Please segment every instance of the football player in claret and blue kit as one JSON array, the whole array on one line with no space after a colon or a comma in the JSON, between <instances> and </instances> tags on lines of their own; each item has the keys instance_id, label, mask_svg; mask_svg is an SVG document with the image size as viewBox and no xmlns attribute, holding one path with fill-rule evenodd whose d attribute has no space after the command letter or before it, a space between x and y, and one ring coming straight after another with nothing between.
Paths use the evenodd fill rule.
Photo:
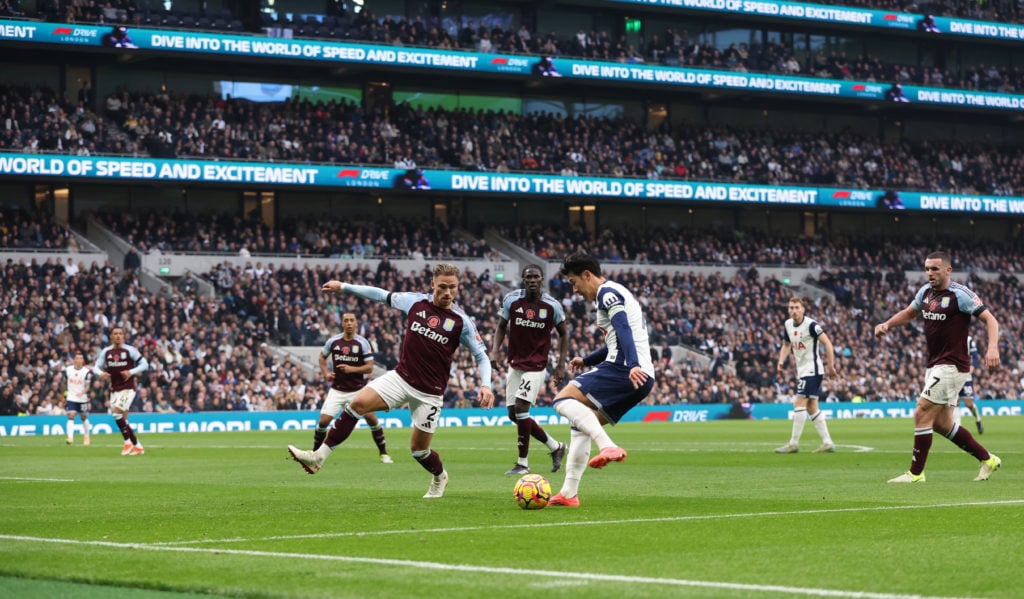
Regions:
<instances>
[{"instance_id":1,"label":"football player in claret and blue kit","mask_svg":"<svg viewBox=\"0 0 1024 599\"><path fill-rule=\"evenodd\" d=\"M373 380L360 390L334 421L322 445L314 452L288 445L289 454L310 474L316 473L339 444L344 442L364 415L371 412L396 409L408 402L413 426L410 442L412 457L433 476L425 498L441 498L450 479L438 453L429 447L441 413L443 396L456 350L462 345L471 351L478 369L480 407L492 408L494 397L491 387L491 365L483 343L472 320L454 301L459 287L459 269L454 264L440 263L433 268L432 293L408 292L393 292L376 287L350 284L334 280L325 283L321 290L326 293L343 293L385 304L406 314L405 330L399 361L395 369Z\"/></svg>"},{"instance_id":2,"label":"football player in claret and blue kit","mask_svg":"<svg viewBox=\"0 0 1024 599\"><path fill-rule=\"evenodd\" d=\"M952 265L950 256L944 252L934 252L926 256L924 266L928 282L920 288L908 306L874 328L875 338L882 338L893 328L907 324L919 316L923 318L927 353L925 377L914 414L914 440L911 464L908 471L888 481L892 483L925 483L925 468L935 431L980 461L980 469L975 481L986 481L1001 465L1001 459L982 446L967 429L957 423L953 413L957 408L959 393L971 376L971 361L968 352L968 331L972 318L979 318L986 326L987 349L982 362L988 369L997 369L1001 363L998 346L999 322L976 293L964 285L951 280Z\"/></svg>"},{"instance_id":3,"label":"football player in claret and blue kit","mask_svg":"<svg viewBox=\"0 0 1024 599\"><path fill-rule=\"evenodd\" d=\"M508 330L507 358L509 369L506 378L506 402L509 418L517 426L518 462L505 474L512 475L530 474L528 455L531 436L546 445L552 460L551 472L556 472L560 469L567 446L549 435L530 415L530 409L536 402L540 392L545 386L553 330L558 333L559 343L552 380L557 384L564 380L568 347L568 329L561 303L540 289L545 279L541 265L531 264L523 268L521 275L523 287L506 295L503 299L498 314L499 318L492 344L491 356L492 364L503 362L503 344Z\"/></svg>"}]
</instances>

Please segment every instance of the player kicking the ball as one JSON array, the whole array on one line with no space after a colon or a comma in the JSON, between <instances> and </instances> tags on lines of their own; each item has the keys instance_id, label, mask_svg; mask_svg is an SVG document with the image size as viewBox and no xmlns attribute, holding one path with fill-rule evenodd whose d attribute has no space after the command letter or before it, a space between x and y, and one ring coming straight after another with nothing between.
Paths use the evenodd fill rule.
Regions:
<instances>
[{"instance_id":1,"label":"player kicking the ball","mask_svg":"<svg viewBox=\"0 0 1024 599\"><path fill-rule=\"evenodd\" d=\"M628 453L615 444L603 428L604 424L615 424L625 413L644 399L653 388L655 375L641 306L631 292L621 285L606 279L596 258L585 254L571 254L563 262L561 274L567 277L575 290L589 302L596 302L596 325L605 332L605 346L586 357L574 357L569 364L576 371L588 366L596 367L578 376L561 390L554 401L555 410L572 423L565 478L560 492L551 498L549 505L579 507L578 490L580 481L587 464L594 468L602 468L610 462L624 461ZM599 454L590 459L591 439L598 445Z\"/></svg>"}]
</instances>

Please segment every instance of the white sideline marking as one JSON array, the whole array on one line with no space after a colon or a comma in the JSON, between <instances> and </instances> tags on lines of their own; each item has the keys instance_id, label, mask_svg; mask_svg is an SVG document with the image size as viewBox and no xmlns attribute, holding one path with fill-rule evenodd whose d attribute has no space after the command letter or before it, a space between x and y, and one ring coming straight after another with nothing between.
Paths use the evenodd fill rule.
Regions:
<instances>
[{"instance_id":1,"label":"white sideline marking","mask_svg":"<svg viewBox=\"0 0 1024 599\"><path fill-rule=\"evenodd\" d=\"M802 516L816 514L824 514L957 507L1007 505L1024 504L1024 499L1010 500L895 506L885 506L763 512L666 517L586 521L456 527L426 529L380 530L326 533L315 533L299 535L285 535L255 538L213 539L189 541L163 542L149 543L153 547L220 543L255 542L314 538L319 539L347 537L365 537L389 535L464 532L470 531L575 526L633 524L668 522L786 516Z\"/></svg>"},{"instance_id":2,"label":"white sideline marking","mask_svg":"<svg viewBox=\"0 0 1024 599\"><path fill-rule=\"evenodd\" d=\"M8 477L0 476L0 480L18 481L33 482L76 482L76 480L72 479L44 478L20 477Z\"/></svg>"},{"instance_id":3,"label":"white sideline marking","mask_svg":"<svg viewBox=\"0 0 1024 599\"><path fill-rule=\"evenodd\" d=\"M15 535L0 535L0 539L29 542L109 547L118 549L249 556L307 560L317 560L378 565L384 565L431 570L510 575L520 577L524 575L539 576L565 580L592 581L735 590L754 592L825 597L838 597L860 599L954 599L958 598L828 589L681 579L577 572L494 567L393 559L246 550L157 546L145 544L46 538Z\"/></svg>"}]
</instances>

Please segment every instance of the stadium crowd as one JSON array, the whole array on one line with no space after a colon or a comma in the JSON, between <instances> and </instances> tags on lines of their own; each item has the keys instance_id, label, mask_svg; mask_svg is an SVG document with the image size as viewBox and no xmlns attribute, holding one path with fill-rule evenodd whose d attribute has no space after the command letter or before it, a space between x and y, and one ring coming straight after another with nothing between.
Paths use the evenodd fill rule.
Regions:
<instances>
[{"instance_id":1,"label":"stadium crowd","mask_svg":"<svg viewBox=\"0 0 1024 599\"><path fill-rule=\"evenodd\" d=\"M29 210L0 206L0 248L54 250L67 249L78 250L78 244L70 228L63 224L57 222L53 215L41 210Z\"/></svg>"},{"instance_id":2,"label":"stadium crowd","mask_svg":"<svg viewBox=\"0 0 1024 599\"><path fill-rule=\"evenodd\" d=\"M243 100L123 92L110 95L105 104L105 117L90 111L82 100L76 105L48 90L0 84L0 149L90 154L142 155L397 166L403 168L454 168L503 172L520 171L577 175L601 175L724 181L765 184L820 185L1024 196L1024 152L1020 147L953 140L887 142L850 131L832 134L795 131L743 130L725 126L665 126L653 131L628 118L560 117L546 112L523 115L491 111L416 109L403 103L368 114L352 103L298 100L275 104L256 104Z\"/></svg>"},{"instance_id":3,"label":"stadium crowd","mask_svg":"<svg viewBox=\"0 0 1024 599\"><path fill-rule=\"evenodd\" d=\"M98 221L143 251L154 249L163 253L188 252L288 255L312 255L351 259L388 257L392 258L445 259L495 258L497 254L484 240L459 234L444 223L390 217L361 222L351 219L283 218L273 230L260 222L225 214L202 214L181 212L129 214L122 212L101 211L93 213Z\"/></svg>"},{"instance_id":4,"label":"stadium crowd","mask_svg":"<svg viewBox=\"0 0 1024 599\"><path fill-rule=\"evenodd\" d=\"M191 10L174 7L168 8L162 0L107 0L103 2L88 0L43 0L34 8L37 15L50 21L118 23L151 26L181 26L205 29L226 29L241 17L227 9L213 10ZM933 15L992 22L1019 23L1024 19L1024 10L1013 0L931 0L924 2L913 0L816 0L814 4L819 4ZM316 19L317 24L335 28L358 26L358 22L343 10L338 10L341 4L327 3L326 19ZM22 17L25 13L19 0L3 0L0 4L0 14ZM291 27L314 23L306 20L285 18L282 14L278 19L265 18L261 25L266 26L274 25Z\"/></svg>"},{"instance_id":5,"label":"stadium crowd","mask_svg":"<svg viewBox=\"0 0 1024 599\"><path fill-rule=\"evenodd\" d=\"M365 10L353 15L345 13L289 18L281 14L276 20L264 12L262 27L290 29L296 37L329 38L397 45L556 57L560 56L632 63L647 63L752 72L802 74L831 79L846 79L1011 93L1024 89L1024 75L1016 64L962 64L955 68L943 68L925 63L905 64L882 61L878 56L860 55L847 57L843 52L810 51L776 43L731 43L717 48L704 36L693 36L686 30L668 27L660 34L652 34L639 45L630 43L623 35L616 38L603 31L551 31L546 34L523 26L515 27L510 19L462 17L461 23L448 19L441 21L377 14ZM101 3L82 0L53 0L39 11L49 19L75 22L192 28L233 31L242 28L238 19L224 11L168 11L159 6L123 0ZM974 19L1018 22L1020 14L1011 3L1008 12L994 2L918 3L879 0L851 1L826 3L955 16Z\"/></svg>"},{"instance_id":6,"label":"stadium crowd","mask_svg":"<svg viewBox=\"0 0 1024 599\"><path fill-rule=\"evenodd\" d=\"M534 254L548 260L556 260L570 252L587 251L613 267L617 264L700 264L738 266L795 266L825 268L842 268L848 265L869 265L873 268L903 271L920 269L928 252L926 240L913 240L912 245L894 243L890 237L862 235L856 237L838 236L828 242L804 238L786 238L753 231L729 230L683 231L676 227L652 227L642 231L628 228L604 229L594 239L580 227L556 228L539 224L496 228L501 235ZM983 239L951 239L945 241L943 247L958 256L959 266L969 272L1007 273L1024 272L1021 240L999 242Z\"/></svg>"},{"instance_id":7,"label":"stadium crowd","mask_svg":"<svg viewBox=\"0 0 1024 599\"><path fill-rule=\"evenodd\" d=\"M325 297L318 291L325 280L336 279L400 290L429 290L429 271L401 273L388 263L373 270L348 261L332 268L310 269L269 256L265 267L221 265L202 275L217 287L215 299L199 297L192 274L181 279L171 297L152 296L139 285L136 273L106 264L77 264L74 270L51 258L7 263L2 267L4 285L0 293L0 371L6 384L0 390L0 405L24 413L58 413L62 389L53 373L69 360L74 348L91 355L108 342L106 335L113 324L127 326L129 343L139 348L152 366L143 376L137 410L154 411L313 409L321 401L327 385L310 377L297 363L276 358L270 351L277 345L321 346L339 328L341 311L354 311L360 320L359 333L368 338L381 367L396 364L403 325L399 312L347 296ZM688 273L658 274L637 263L609 264L609 276L632 289L645 305L659 376L649 404L773 402L792 393L790 377L777 378L774 367L787 300L793 291L775 279L759 276L756 260L733 277ZM823 243L811 247L823 258L815 285L832 293L808 305L808 314L823 323L835 344L843 380L828 384L828 399L844 401L913 399L923 373L920 323L900 329L882 344L871 338L872 326L907 303L921 281L906 280L905 269L918 268L930 246L893 242L883 250ZM983 397L1021 398L1024 366L1019 348L1024 327L1018 278L1008 272L996 280L983 280L973 273L984 267L959 264L956 279L969 283L995 311L1002 323L1003 370L977 374L976 385ZM486 343L491 341L503 288L485 272L464 271L459 303L475 320ZM570 355L585 355L603 343L603 332L595 328L585 305L562 280L551 281L551 293L564 303L570 327ZM460 351L445 400L448 406L472 406L481 382L473 379L469 353ZM956 256L980 256L973 264L1006 264L1007 255L963 249ZM785 248L794 242L759 238L734 244ZM502 400L504 367L496 367L492 387ZM103 410L105 398L97 381L92 391L96 410ZM673 345L696 351L671 360ZM542 404L555 396L551 385L541 395ZM978 329L979 345L984 348L983 330Z\"/></svg>"}]
</instances>

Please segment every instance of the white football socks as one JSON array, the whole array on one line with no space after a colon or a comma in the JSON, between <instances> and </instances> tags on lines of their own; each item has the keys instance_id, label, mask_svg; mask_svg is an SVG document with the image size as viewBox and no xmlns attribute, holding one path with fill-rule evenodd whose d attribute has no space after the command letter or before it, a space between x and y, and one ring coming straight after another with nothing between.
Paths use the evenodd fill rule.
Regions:
<instances>
[{"instance_id":1,"label":"white football socks","mask_svg":"<svg viewBox=\"0 0 1024 599\"><path fill-rule=\"evenodd\" d=\"M793 416L792 433L790 443L792 445L799 445L799 441L807 418L806 408L795 408Z\"/></svg>"},{"instance_id":2,"label":"white football socks","mask_svg":"<svg viewBox=\"0 0 1024 599\"><path fill-rule=\"evenodd\" d=\"M570 433L570 440L565 463L565 478L560 493L567 498L575 497L578 493L580 480L587 467L591 453L591 438L584 433L573 428ZM579 403L574 401L571 403Z\"/></svg>"},{"instance_id":3,"label":"white football socks","mask_svg":"<svg viewBox=\"0 0 1024 599\"><path fill-rule=\"evenodd\" d=\"M820 436L824 444L833 444L826 422L826 417L823 411L820 410L810 418L816 430Z\"/></svg>"}]
</instances>

